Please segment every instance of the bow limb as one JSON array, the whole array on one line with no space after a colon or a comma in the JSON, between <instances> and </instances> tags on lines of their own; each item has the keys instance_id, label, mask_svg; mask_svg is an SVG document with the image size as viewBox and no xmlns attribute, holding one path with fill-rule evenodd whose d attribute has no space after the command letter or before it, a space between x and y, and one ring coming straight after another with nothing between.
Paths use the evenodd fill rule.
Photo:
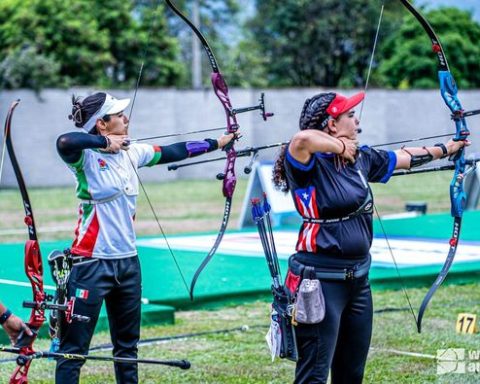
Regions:
<instances>
[{"instance_id":1,"label":"bow limb","mask_svg":"<svg viewBox=\"0 0 480 384\"><path fill-rule=\"evenodd\" d=\"M455 123L456 132L453 140L458 141L462 141L466 140L470 133L466 123L463 107L458 97L458 89L455 81L450 71L444 51L438 38L434 30L422 14L407 0L399 0L407 9L419 22L429 37L431 41L433 51L436 55L438 62L438 75L441 95L450 112ZM421 331L421 325L424 313L431 299L438 288L445 279L452 264L456 253L460 235L461 224L466 197L463 184L465 174L466 162L464 154L464 147L462 147L453 158L455 165L455 172L450 187L451 214L454 219L452 236L449 242L450 248L446 259L442 268L433 284L424 298L419 309L417 320L417 327L419 334Z\"/></svg>"},{"instance_id":2,"label":"bow limb","mask_svg":"<svg viewBox=\"0 0 480 384\"><path fill-rule=\"evenodd\" d=\"M34 353L33 345L37 334L45 319L45 314L42 304L46 302L46 296L43 286L43 270L42 261L32 208L22 173L16 157L11 136L11 126L13 114L20 101L20 99L12 103L7 115L4 130L5 140L6 146L22 197L25 214L24 221L28 228L28 234L29 238L25 245L25 272L31 284L33 293L33 301L36 305L32 307L30 318L27 323L34 335L30 337L25 335L19 338L16 345L19 349L21 355L27 356ZM10 384L14 384L27 383L27 377L29 368L31 361L26 361L24 365L18 365L10 379Z\"/></svg>"},{"instance_id":3,"label":"bow limb","mask_svg":"<svg viewBox=\"0 0 480 384\"><path fill-rule=\"evenodd\" d=\"M216 58L211 48L206 39L196 26L177 8L173 2L169 0L165 0L167 4L172 10L176 14L189 26L201 42L209 60L212 69L211 80L214 92L222 105L225 112L226 120L226 133L236 133L239 127L236 116L229 96L229 92L227 84L223 76L220 71ZM235 167L236 153L234 146L235 139L223 149L227 152L227 159L223 176L223 196L227 199L232 197L235 189L236 183ZM224 213L224 217L227 209L227 202Z\"/></svg>"},{"instance_id":4,"label":"bow limb","mask_svg":"<svg viewBox=\"0 0 480 384\"><path fill-rule=\"evenodd\" d=\"M237 180L235 172L235 163L237 156L234 146L235 138L231 143L224 148L227 157L223 175L221 177L223 181L222 191L225 198L225 206L221 226L214 244L207 255L198 268L193 276L189 291L191 300L193 300L194 289L198 278L200 274L213 257L220 244L227 227L231 210L232 196L233 196ZM167 4L172 10L176 14L188 25L199 39L208 57L212 69L211 80L214 92L222 105L225 112L227 125L227 133L236 133L239 126L230 100L228 88L223 76L220 72L218 64L214 55L206 39L195 25L169 0L165 0Z\"/></svg>"}]
</instances>

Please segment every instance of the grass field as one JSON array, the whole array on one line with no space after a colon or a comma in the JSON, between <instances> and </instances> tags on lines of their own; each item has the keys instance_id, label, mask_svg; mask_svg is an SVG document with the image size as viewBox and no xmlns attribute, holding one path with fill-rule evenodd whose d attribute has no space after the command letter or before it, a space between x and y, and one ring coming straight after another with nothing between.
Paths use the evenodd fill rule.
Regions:
<instances>
[{"instance_id":1,"label":"grass field","mask_svg":"<svg viewBox=\"0 0 480 384\"><path fill-rule=\"evenodd\" d=\"M161 224L167 234L198 231L215 231L219 228L224 206L224 199L221 193L221 184L215 180L187 180L160 184L146 184L145 187ZM429 212L448 211L450 206L448 190L451 172L394 177L388 184L372 184L377 206L381 214L402 212L406 201L428 201ZM62 188L36 189L29 190L38 230L43 240L54 240L71 238L76 220L77 203L73 186ZM0 191L0 242L24 240L23 210L21 198L16 188ZM136 217L137 232L138 236L159 234L159 229L145 198L141 192L138 204L138 213ZM241 207L247 184L247 179L239 179L233 199L233 205L229 227L234 228L241 211Z\"/></svg>"},{"instance_id":2,"label":"grass field","mask_svg":"<svg viewBox=\"0 0 480 384\"><path fill-rule=\"evenodd\" d=\"M140 383L287 383L293 380L294 364L288 361L278 360L271 362L264 338L269 314L268 297L263 300L209 310L176 312L176 325L142 328L142 339L235 328L248 324L249 330L217 333L201 336L184 338L140 347L139 355L144 358L180 359L188 357L193 367L188 371L154 366L140 365ZM477 373L436 375L437 363L434 358L438 349L459 348L479 350L479 335L460 335L455 333L455 320L460 312L480 313L479 284L459 286L441 286L425 314L423 334L417 334L412 314L404 309L407 305L402 291L374 292L375 309L396 308L401 310L380 312L375 315L373 337L364 383L480 383L479 361L477 360ZM223 209L223 198L220 193L220 185L211 181L183 181L166 184L145 185L166 233L190 232L197 230L217 230ZM377 205L382 214L402 211L405 201L420 200L428 202L430 211L444 211L449 208L448 185L451 173L394 178L388 185L374 187ZM73 197L73 188L60 189L39 189L31 191L31 200L42 239L67 239L75 222L76 201ZM0 221L1 241L25 241L20 195L15 189L0 192ZM112 364L88 362L82 371L82 384L114 382ZM145 201L141 195L137 220L139 235L158 234L159 230ZM53 383L54 363L47 361L34 361L30 370L31 383ZM242 179L237 187L231 222L233 227L240 210L246 182ZM427 289L408 289L413 305L417 309ZM0 364L1 382L5 382L14 367L14 363ZM106 332L95 336L92 346L108 342L110 338ZM37 349L48 348L48 340L39 340ZM55 227L63 228L59 233L48 231ZM469 368L476 362L467 360ZM8 303L13 298L0 298ZM408 355L415 352L421 356Z\"/></svg>"}]
</instances>

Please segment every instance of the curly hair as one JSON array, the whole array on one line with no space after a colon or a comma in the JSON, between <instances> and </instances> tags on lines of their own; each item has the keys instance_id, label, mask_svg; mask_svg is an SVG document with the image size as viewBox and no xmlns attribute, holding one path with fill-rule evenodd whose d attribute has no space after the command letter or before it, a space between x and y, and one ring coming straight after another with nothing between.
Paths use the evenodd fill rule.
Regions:
<instances>
[{"instance_id":1,"label":"curly hair","mask_svg":"<svg viewBox=\"0 0 480 384\"><path fill-rule=\"evenodd\" d=\"M83 99L72 94L72 111L68 118L73 121L75 126L78 128L82 128L87 121L100 109L105 101L106 97L106 93L102 92L98 92Z\"/></svg>"},{"instance_id":2,"label":"curly hair","mask_svg":"<svg viewBox=\"0 0 480 384\"><path fill-rule=\"evenodd\" d=\"M285 172L285 168L284 163L288 146L282 146L274 164L272 175L272 181L276 189L282 192L286 193L290 190L288 183Z\"/></svg>"},{"instance_id":3,"label":"curly hair","mask_svg":"<svg viewBox=\"0 0 480 384\"><path fill-rule=\"evenodd\" d=\"M327 112L328 107L335 97L337 93L331 92L327 93L320 93L305 101L299 120L299 130L313 129L324 130L326 127L330 118ZM289 187L284 164L287 150L287 146L284 146L277 157L273 168L272 179L275 188L285 193L289 191Z\"/></svg>"}]
</instances>

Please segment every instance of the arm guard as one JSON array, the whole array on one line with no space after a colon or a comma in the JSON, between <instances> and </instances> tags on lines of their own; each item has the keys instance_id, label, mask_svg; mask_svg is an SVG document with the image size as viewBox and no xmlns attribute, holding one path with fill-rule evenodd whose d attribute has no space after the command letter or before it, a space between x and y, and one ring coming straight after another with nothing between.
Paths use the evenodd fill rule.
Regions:
<instances>
[{"instance_id":1,"label":"arm guard","mask_svg":"<svg viewBox=\"0 0 480 384\"><path fill-rule=\"evenodd\" d=\"M167 163L184 160L184 159L194 157L218 149L218 144L217 140L213 139L206 139L202 141L195 141L181 142L165 146L161 146L161 157L157 164Z\"/></svg>"},{"instance_id":2,"label":"arm guard","mask_svg":"<svg viewBox=\"0 0 480 384\"><path fill-rule=\"evenodd\" d=\"M433 156L429 153L428 154L418 155L411 155L410 168L414 168L432 161L433 160Z\"/></svg>"}]
</instances>

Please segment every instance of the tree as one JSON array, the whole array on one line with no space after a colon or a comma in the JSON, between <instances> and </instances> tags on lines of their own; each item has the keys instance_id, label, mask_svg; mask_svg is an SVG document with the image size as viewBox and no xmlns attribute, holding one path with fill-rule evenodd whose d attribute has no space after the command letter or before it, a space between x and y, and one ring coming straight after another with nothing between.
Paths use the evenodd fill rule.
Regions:
<instances>
[{"instance_id":1,"label":"tree","mask_svg":"<svg viewBox=\"0 0 480 384\"><path fill-rule=\"evenodd\" d=\"M51 58L37 52L36 47L25 45L22 47L12 50L6 58L0 62L0 88L14 89L19 88L27 88L32 89L38 94L43 88L48 87L55 86L61 83L59 76L60 64Z\"/></svg>"},{"instance_id":2,"label":"tree","mask_svg":"<svg viewBox=\"0 0 480 384\"><path fill-rule=\"evenodd\" d=\"M387 86L398 88L438 88L437 69L437 58L432 54L430 40L416 20L408 13L403 18L399 28L391 35L383 46L382 51L383 58L380 63L378 72L381 78L380 82ZM478 43L480 39L480 24L474 21L471 13L450 7L424 12L426 18L432 26L441 42L449 63L450 68L460 88L469 88L480 87L480 47Z\"/></svg>"},{"instance_id":3,"label":"tree","mask_svg":"<svg viewBox=\"0 0 480 384\"><path fill-rule=\"evenodd\" d=\"M163 2L151 0L146 2L137 3L123 0L110 0L106 2L98 2L97 11L99 23L99 29L108 31L110 36L109 43L109 50L115 59L109 69L109 73L114 83L123 82L130 88L136 81L143 63L143 69L141 84L153 86L157 85L168 86L178 85L185 75L185 67L177 61L180 50L177 40L169 36L167 23Z\"/></svg>"},{"instance_id":4,"label":"tree","mask_svg":"<svg viewBox=\"0 0 480 384\"><path fill-rule=\"evenodd\" d=\"M135 82L141 62L145 59L145 71L144 84L155 85L174 85L181 76L183 67L176 61L178 47L176 41L167 35L163 7L143 5L136 10L131 2L120 0L110 0L106 2L79 0L3 0L0 4L0 67L11 67L12 62L18 61L19 50L29 46L29 52L33 59L52 63L41 82L37 71L35 77L28 71L16 71L17 79L7 78L13 71L1 71L1 83L8 87L27 86L37 89L46 86L89 85L115 87L131 87Z\"/></svg>"},{"instance_id":5,"label":"tree","mask_svg":"<svg viewBox=\"0 0 480 384\"><path fill-rule=\"evenodd\" d=\"M293 0L283 0L280 7L278 1L272 0L257 1L257 13L248 25L252 32L259 48L258 54L266 58L269 63L268 74L269 84L275 86L324 86L328 87L345 86L363 86L376 30L376 24L380 11L378 4L369 0L348 0L344 1L332 0L315 1Z\"/></svg>"},{"instance_id":6,"label":"tree","mask_svg":"<svg viewBox=\"0 0 480 384\"><path fill-rule=\"evenodd\" d=\"M225 71L229 84L246 88L249 87L264 88L269 86L268 75L269 62L267 57L261 55L261 49L258 45L255 40L251 38L242 40L234 47L229 51L231 52L224 64Z\"/></svg>"},{"instance_id":7,"label":"tree","mask_svg":"<svg viewBox=\"0 0 480 384\"><path fill-rule=\"evenodd\" d=\"M235 42L232 42L232 36L237 36L241 32L237 18L240 8L237 0L199 0L201 25L197 26L205 37L214 52L222 73L224 73L229 85L240 85L233 80L238 78L231 75L230 70L231 57L235 54ZM186 65L188 77L184 78L183 86L190 86L192 54L192 39L198 39L192 33L191 29L176 15L172 12L167 12L168 21L172 34L177 38L181 45L181 54L182 60ZM179 0L174 3L190 20L192 19L191 8L192 1L188 0ZM203 84L209 84L210 72L210 65L207 57L202 48L202 52Z\"/></svg>"}]
</instances>

